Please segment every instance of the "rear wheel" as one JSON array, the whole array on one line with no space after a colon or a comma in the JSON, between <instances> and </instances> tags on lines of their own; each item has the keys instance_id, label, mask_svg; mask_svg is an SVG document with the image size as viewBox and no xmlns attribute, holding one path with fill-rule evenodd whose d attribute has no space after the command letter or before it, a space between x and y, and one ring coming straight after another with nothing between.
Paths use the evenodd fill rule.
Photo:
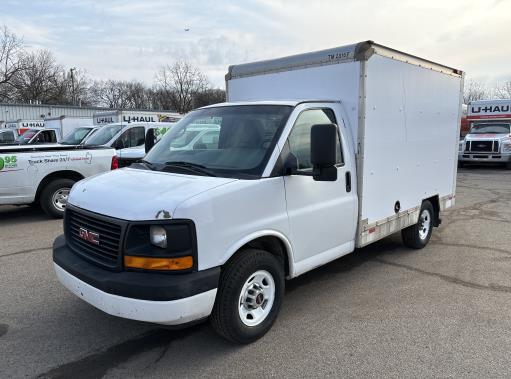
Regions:
<instances>
[{"instance_id":1,"label":"rear wheel","mask_svg":"<svg viewBox=\"0 0 511 379\"><path fill-rule=\"evenodd\" d=\"M402 230L402 239L405 246L416 249L421 249L426 246L430 239L433 227L433 221L435 216L433 207L430 201L423 201L419 214L419 219L417 223Z\"/></svg>"},{"instance_id":2,"label":"rear wheel","mask_svg":"<svg viewBox=\"0 0 511 379\"><path fill-rule=\"evenodd\" d=\"M56 179L47 184L41 192L40 201L41 208L49 215L55 218L61 218L63 217L69 193L75 181L71 179Z\"/></svg>"},{"instance_id":3,"label":"rear wheel","mask_svg":"<svg viewBox=\"0 0 511 379\"><path fill-rule=\"evenodd\" d=\"M230 341L243 344L252 342L260 338L270 329L278 314L284 294L284 271L282 263L274 255L262 250L249 249L241 251L225 268L221 277L215 305L211 315L211 323L218 334Z\"/></svg>"}]
</instances>

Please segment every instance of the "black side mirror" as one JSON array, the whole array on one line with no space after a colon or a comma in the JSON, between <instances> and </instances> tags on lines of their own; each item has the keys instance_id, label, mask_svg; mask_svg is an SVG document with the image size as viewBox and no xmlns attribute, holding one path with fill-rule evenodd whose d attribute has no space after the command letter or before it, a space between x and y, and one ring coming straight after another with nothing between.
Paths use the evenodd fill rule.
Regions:
<instances>
[{"instance_id":1,"label":"black side mirror","mask_svg":"<svg viewBox=\"0 0 511 379\"><path fill-rule=\"evenodd\" d=\"M155 130L153 129L148 129L146 133L145 140L145 152L148 153L155 144Z\"/></svg>"},{"instance_id":2,"label":"black side mirror","mask_svg":"<svg viewBox=\"0 0 511 379\"><path fill-rule=\"evenodd\" d=\"M336 162L336 142L338 137L337 130L337 126L334 124L320 124L318 125L314 125L311 130L311 162L313 166L313 179L317 181L337 181L337 170L335 166Z\"/></svg>"},{"instance_id":3,"label":"black side mirror","mask_svg":"<svg viewBox=\"0 0 511 379\"><path fill-rule=\"evenodd\" d=\"M112 146L114 149L119 150L124 148L124 142L120 138L116 140Z\"/></svg>"}]
</instances>

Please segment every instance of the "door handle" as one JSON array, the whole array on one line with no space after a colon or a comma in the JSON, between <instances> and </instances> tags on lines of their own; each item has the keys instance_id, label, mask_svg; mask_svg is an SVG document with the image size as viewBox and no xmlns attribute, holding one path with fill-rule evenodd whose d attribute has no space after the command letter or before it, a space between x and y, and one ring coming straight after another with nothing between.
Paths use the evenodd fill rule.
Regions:
<instances>
[{"instance_id":1,"label":"door handle","mask_svg":"<svg viewBox=\"0 0 511 379\"><path fill-rule=\"evenodd\" d=\"M351 192L351 174L348 170L345 175L345 178L346 192Z\"/></svg>"}]
</instances>

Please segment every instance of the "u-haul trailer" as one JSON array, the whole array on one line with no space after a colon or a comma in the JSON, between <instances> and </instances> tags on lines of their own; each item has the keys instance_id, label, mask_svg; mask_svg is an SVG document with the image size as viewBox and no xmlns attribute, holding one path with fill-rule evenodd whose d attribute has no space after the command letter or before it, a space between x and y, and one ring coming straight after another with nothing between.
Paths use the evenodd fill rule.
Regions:
<instances>
[{"instance_id":1,"label":"u-haul trailer","mask_svg":"<svg viewBox=\"0 0 511 379\"><path fill-rule=\"evenodd\" d=\"M440 224L440 212L454 205L457 149L460 123L463 72L370 42L267 61L231 66L227 75L228 102L195 110L170 129L139 164L80 182L71 191L64 224L66 234L54 242L53 258L58 279L74 294L107 313L131 319L174 325L195 321L210 316L214 328L227 339L242 343L252 342L269 330L277 315L284 296L285 279L291 279L401 229L405 245L416 249L427 245L434 227ZM184 148L201 126L209 128L200 142Z\"/></svg>"}]
</instances>

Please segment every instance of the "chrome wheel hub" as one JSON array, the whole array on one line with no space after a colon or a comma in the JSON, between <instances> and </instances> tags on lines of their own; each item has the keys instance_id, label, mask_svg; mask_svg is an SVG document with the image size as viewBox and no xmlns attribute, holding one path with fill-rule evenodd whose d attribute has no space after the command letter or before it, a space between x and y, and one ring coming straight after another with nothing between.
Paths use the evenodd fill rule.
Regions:
<instances>
[{"instance_id":1,"label":"chrome wheel hub","mask_svg":"<svg viewBox=\"0 0 511 379\"><path fill-rule=\"evenodd\" d=\"M62 188L55 192L52 197L52 202L56 209L63 212L66 206L70 190L69 188Z\"/></svg>"},{"instance_id":2,"label":"chrome wheel hub","mask_svg":"<svg viewBox=\"0 0 511 379\"><path fill-rule=\"evenodd\" d=\"M256 326L265 320L272 308L275 296L275 283L271 274L268 271L260 270L250 275L242 288L239 299L239 305L238 309L240 318L243 323L248 326Z\"/></svg>"},{"instance_id":3,"label":"chrome wheel hub","mask_svg":"<svg viewBox=\"0 0 511 379\"><path fill-rule=\"evenodd\" d=\"M426 209L424 209L420 215L419 220L419 238L422 240L426 239L429 233L429 232L431 225L431 217L430 212Z\"/></svg>"}]
</instances>

